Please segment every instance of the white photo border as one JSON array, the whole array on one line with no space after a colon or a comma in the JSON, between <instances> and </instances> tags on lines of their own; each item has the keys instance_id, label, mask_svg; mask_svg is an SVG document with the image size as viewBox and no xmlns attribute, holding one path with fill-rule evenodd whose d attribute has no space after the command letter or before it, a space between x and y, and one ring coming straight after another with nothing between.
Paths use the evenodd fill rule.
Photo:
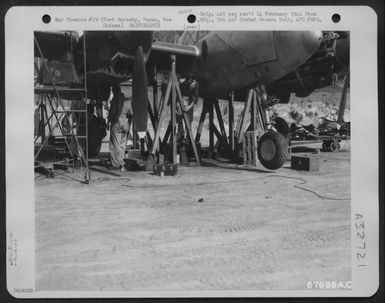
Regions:
<instances>
[{"instance_id":1,"label":"white photo border","mask_svg":"<svg viewBox=\"0 0 385 303\"><path fill-rule=\"evenodd\" d=\"M24 6L10 8L5 17L5 42L6 168L6 234L7 246L17 240L18 250L18 266L10 266L8 260L11 253L7 249L7 289L11 295L20 298L33 298L54 297L58 298L83 297L269 297L365 297L373 295L379 287L379 215L378 116L377 13L368 6L251 6L247 9L278 11L289 11L316 12L322 22L290 23L220 23L200 24L199 30L304 30L321 30L350 31L351 37L350 68L350 93L352 129L351 142L351 254L352 290L316 290L194 291L75 291L35 291L34 218L33 116L33 66L33 31L84 30L114 30L103 27L103 23L85 22L81 23L65 21L67 17L78 18L93 16L141 16L161 18L172 18L172 22L161 22L160 27L154 28L141 27L132 30L184 30L188 26L187 17L190 13L199 16L201 12L236 11L244 11L246 7L238 6L217 7L213 6L158 6L153 8L136 6L132 7L94 7L79 6L31 7ZM365 243L367 258L364 267L356 258L363 243L362 238L357 235L362 220L365 226ZM52 23L44 24L41 17L45 14L52 15ZM335 24L330 17L335 13L340 14L342 20ZM131 30L129 27L116 30ZM64 19L56 23L56 18Z\"/></svg>"}]
</instances>

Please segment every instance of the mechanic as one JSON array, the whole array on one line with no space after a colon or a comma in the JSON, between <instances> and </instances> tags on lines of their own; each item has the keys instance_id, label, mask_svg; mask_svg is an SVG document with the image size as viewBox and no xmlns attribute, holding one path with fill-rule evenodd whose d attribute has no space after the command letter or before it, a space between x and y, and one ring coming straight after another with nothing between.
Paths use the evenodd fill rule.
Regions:
<instances>
[{"instance_id":1,"label":"mechanic","mask_svg":"<svg viewBox=\"0 0 385 303\"><path fill-rule=\"evenodd\" d=\"M111 165L110 169L120 169L124 172L126 170L124 161L124 157L127 140L127 136L130 128L133 114L132 104L130 99L125 97L125 95L121 91L120 85L117 85L112 88L113 96L111 101L111 105L108 117L108 120L110 124L110 140L109 144Z\"/></svg>"},{"instance_id":2,"label":"mechanic","mask_svg":"<svg viewBox=\"0 0 385 303\"><path fill-rule=\"evenodd\" d=\"M183 98L182 102L183 106L182 110L187 114L187 119L191 129L193 120L194 110L194 105L198 102L199 92L199 83L194 79L194 75L190 72L185 80L185 81L181 82L180 86L181 92ZM180 132L183 132L183 137L185 137L185 131L183 131L183 124L180 116L178 123L178 128Z\"/></svg>"}]
</instances>

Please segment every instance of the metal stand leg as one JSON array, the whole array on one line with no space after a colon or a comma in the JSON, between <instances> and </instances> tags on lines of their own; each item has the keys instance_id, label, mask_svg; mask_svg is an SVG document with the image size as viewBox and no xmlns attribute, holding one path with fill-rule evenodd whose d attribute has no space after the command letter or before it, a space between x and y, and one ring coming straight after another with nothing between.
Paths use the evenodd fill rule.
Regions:
<instances>
[{"instance_id":1,"label":"metal stand leg","mask_svg":"<svg viewBox=\"0 0 385 303\"><path fill-rule=\"evenodd\" d=\"M234 92L232 92L230 96L229 103L229 142L232 154L234 153L234 104L233 106L234 100Z\"/></svg>"},{"instance_id":2,"label":"metal stand leg","mask_svg":"<svg viewBox=\"0 0 385 303\"><path fill-rule=\"evenodd\" d=\"M211 98L209 101L208 107L209 113L209 158L213 158L214 152L214 126L213 107L213 103Z\"/></svg>"},{"instance_id":3,"label":"metal stand leg","mask_svg":"<svg viewBox=\"0 0 385 303\"><path fill-rule=\"evenodd\" d=\"M165 110L169 99L171 96L170 108L170 112L171 120L164 139L162 145L166 144L169 133L171 136L172 158L172 163L176 165L177 147L177 141L176 126L177 128L176 114L177 104L179 104L180 108L184 108L181 103L182 97L178 81L176 75L175 56L171 56L172 60L171 72L165 96L162 102L160 108L160 117L158 127L155 134L154 143L151 152L152 157L154 158L157 151L159 145L158 141L160 137L161 128L165 118ZM191 126L186 113L183 112L183 118L187 131L188 136L192 145L197 164L200 164L200 160L199 157L191 129Z\"/></svg>"}]
</instances>

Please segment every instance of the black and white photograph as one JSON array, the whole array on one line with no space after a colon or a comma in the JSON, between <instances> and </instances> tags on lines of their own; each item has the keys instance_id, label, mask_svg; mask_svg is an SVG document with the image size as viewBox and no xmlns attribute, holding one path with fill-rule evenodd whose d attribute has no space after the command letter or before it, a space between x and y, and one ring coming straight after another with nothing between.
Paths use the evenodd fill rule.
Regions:
<instances>
[{"instance_id":1,"label":"black and white photograph","mask_svg":"<svg viewBox=\"0 0 385 303\"><path fill-rule=\"evenodd\" d=\"M187 22L193 25L175 30L143 29L140 22L150 24L162 22L153 18L86 15L84 23L101 22L103 29L90 29L86 25L77 29L36 28L30 31L33 46L28 57L33 71L29 76L32 93L27 103L30 129L24 137L33 143L33 164L29 163L32 191L30 197L33 210L28 222L32 236L31 285L14 289L15 293L96 292L172 292L176 295L218 292L249 296L248 291L325 291L349 293L354 289L353 268L367 267L365 236L366 215L352 209L353 184L352 165L366 159L354 157L365 148L350 131L362 127L358 115L369 109L350 92L357 83L351 57L354 31L337 25L339 19L333 15L335 27L327 25L316 30L310 27L259 29L255 26L205 30L192 26L209 18L255 22L301 22L301 17L316 23L317 13L261 12L216 15L192 14L186 9ZM8 269L15 271L22 258L18 255L23 237L15 229L7 229ZM42 23L63 22L52 14L42 16ZM352 252L358 240L363 242L362 251ZM65 21L82 23L81 17L71 17ZM120 29L127 23L137 27Z\"/></svg>"}]
</instances>

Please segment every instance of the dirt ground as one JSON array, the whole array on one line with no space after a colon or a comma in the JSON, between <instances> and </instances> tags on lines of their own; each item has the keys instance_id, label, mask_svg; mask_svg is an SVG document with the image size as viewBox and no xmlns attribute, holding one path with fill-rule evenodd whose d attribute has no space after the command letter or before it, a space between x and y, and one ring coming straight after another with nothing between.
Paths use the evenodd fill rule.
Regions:
<instances>
[{"instance_id":1,"label":"dirt ground","mask_svg":"<svg viewBox=\"0 0 385 303\"><path fill-rule=\"evenodd\" d=\"M92 170L90 185L80 184L81 176L77 173L58 171L57 177L51 179L36 175L35 187L36 235L36 290L255 290L306 289L306 281L351 281L350 260L350 146L346 141L339 153L324 152L320 154L320 170L316 172L297 171L290 168L289 162L282 168L274 172L265 170L260 164L254 168L208 160L198 167L178 167L178 175L159 177L143 171L134 171L107 173Z\"/></svg>"}]
</instances>

